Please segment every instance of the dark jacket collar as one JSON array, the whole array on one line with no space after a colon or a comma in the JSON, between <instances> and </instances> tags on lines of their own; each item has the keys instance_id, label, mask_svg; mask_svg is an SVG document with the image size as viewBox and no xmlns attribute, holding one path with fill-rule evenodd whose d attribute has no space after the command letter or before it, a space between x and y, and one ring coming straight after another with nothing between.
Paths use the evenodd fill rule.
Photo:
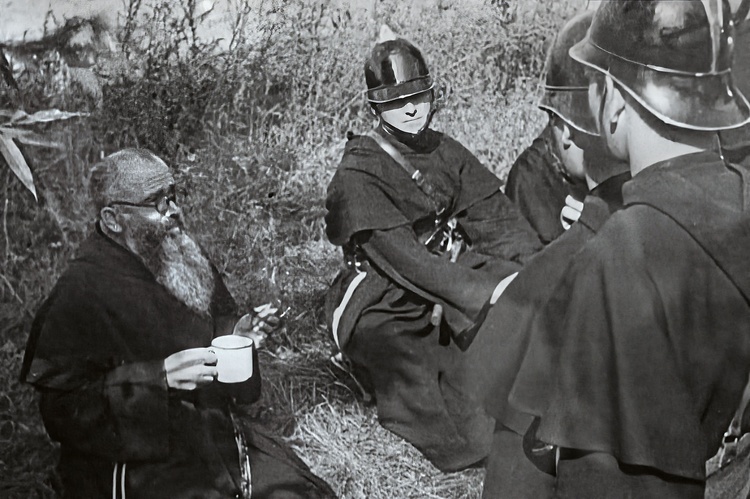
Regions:
<instances>
[{"instance_id":1,"label":"dark jacket collar","mask_svg":"<svg viewBox=\"0 0 750 499\"><path fill-rule=\"evenodd\" d=\"M114 272L143 279L154 279L152 272L147 268L140 258L129 250L113 240L103 232L97 222L95 229L86 241L82 244L76 257L70 264L89 264L106 268L108 272Z\"/></svg>"},{"instance_id":2,"label":"dark jacket collar","mask_svg":"<svg viewBox=\"0 0 750 499\"><path fill-rule=\"evenodd\" d=\"M746 248L750 246L750 169L745 165L727 165L718 154L713 152L702 152L679 157L657 164L642 172L624 186L623 192L626 206L648 205L669 217L692 237L733 283L750 304L750 268L747 263Z\"/></svg>"}]
</instances>

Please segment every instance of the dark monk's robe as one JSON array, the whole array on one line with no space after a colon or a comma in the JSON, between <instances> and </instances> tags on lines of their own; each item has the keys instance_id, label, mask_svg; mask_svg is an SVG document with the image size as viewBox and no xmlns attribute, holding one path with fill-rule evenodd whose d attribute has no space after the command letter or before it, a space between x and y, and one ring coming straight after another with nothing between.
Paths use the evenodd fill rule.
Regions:
<instances>
[{"instance_id":1,"label":"dark monk's robe","mask_svg":"<svg viewBox=\"0 0 750 499\"><path fill-rule=\"evenodd\" d=\"M185 306L160 285L137 257L97 231L82 246L79 257L72 261L37 314L32 327L21 376L41 393L40 409L48 434L62 445L59 469L66 498L98 499L112 496L140 498L239 498L241 482L240 461L232 414L249 447L253 497L328 497L333 494L285 445L262 432L242 416L237 405L252 402L260 396L260 379L257 367L249 381L233 385L211 384L192 391L169 389L163 365L165 357L182 350L208 346L215 335L230 334L237 316L235 303L216 272L215 287L210 316L199 314Z\"/></svg>"},{"instance_id":2,"label":"dark monk's robe","mask_svg":"<svg viewBox=\"0 0 750 499\"><path fill-rule=\"evenodd\" d=\"M491 295L498 282L518 269L519 263L541 247L537 237L512 203L501 193L499 180L457 141L429 129L413 149L393 140L393 145L440 190L441 199L448 200L447 215L455 216L469 246L453 264L446 255L431 254L420 240L435 220L434 204L405 172L373 139L362 135L349 140L340 165L328 189L326 224L328 237L333 244L356 248L365 261L366 276L355 290L333 332L344 353L365 372L375 392L380 423L418 448L440 470L457 470L481 460L487 454L494 423L466 394L462 349L468 345L487 311ZM329 302L341 306L341 284L358 274L354 269L342 272L329 293ZM440 328L432 327L430 320L436 302L444 308Z\"/></svg>"},{"instance_id":3,"label":"dark monk's robe","mask_svg":"<svg viewBox=\"0 0 750 499\"><path fill-rule=\"evenodd\" d=\"M705 484L705 461L715 453L739 403L750 369L750 267L746 250L750 244L750 190L747 167L726 166L717 153L705 152L678 157L648 167L623 187L624 208L612 216L593 239L581 250L533 327L531 343L509 396L513 408L542 418L537 438L562 447L557 472L556 497L574 498L615 497L702 498Z\"/></svg>"},{"instance_id":4,"label":"dark monk's robe","mask_svg":"<svg viewBox=\"0 0 750 499\"><path fill-rule=\"evenodd\" d=\"M565 198L570 195L577 199L583 199L585 195L585 184L581 182L574 182L565 173L562 164L552 151L552 127L548 125L526 150L521 153L510 169L505 187L505 193L519 208L521 212L537 232L541 240L546 244L557 238L565 231L560 220L562 210L565 206Z\"/></svg>"},{"instance_id":5,"label":"dark monk's robe","mask_svg":"<svg viewBox=\"0 0 750 499\"><path fill-rule=\"evenodd\" d=\"M585 199L581 216L568 230L538 253L526 264L489 312L473 343L466 352L474 369L472 375L477 391L477 398L484 401L488 414L497 420L496 435L488 462L483 497L543 498L550 493L554 477L541 473L525 456L522 440L533 420L533 416L516 411L508 406L507 398L517 371L528 348L531 323L542 305L547 301L578 251L594 236L611 214L622 207L622 185L631 178L629 172L609 178L593 189Z\"/></svg>"}]
</instances>

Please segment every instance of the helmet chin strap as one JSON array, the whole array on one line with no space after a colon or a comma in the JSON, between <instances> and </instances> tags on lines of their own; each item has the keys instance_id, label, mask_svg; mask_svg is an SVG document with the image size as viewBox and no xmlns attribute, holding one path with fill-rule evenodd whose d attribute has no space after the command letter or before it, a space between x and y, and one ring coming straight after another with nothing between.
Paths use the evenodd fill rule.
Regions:
<instances>
[{"instance_id":1,"label":"helmet chin strap","mask_svg":"<svg viewBox=\"0 0 750 499\"><path fill-rule=\"evenodd\" d=\"M607 139L605 130L604 115L604 110L607 96L608 92L606 82L602 82L602 91L599 102L599 106L597 119L598 119L599 134L606 147L608 147Z\"/></svg>"}]
</instances>

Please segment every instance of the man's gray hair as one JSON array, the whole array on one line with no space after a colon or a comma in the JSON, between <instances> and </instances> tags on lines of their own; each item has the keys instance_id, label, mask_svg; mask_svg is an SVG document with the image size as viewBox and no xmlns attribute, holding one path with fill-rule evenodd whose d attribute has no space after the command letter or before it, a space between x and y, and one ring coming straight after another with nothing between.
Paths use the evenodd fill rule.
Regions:
<instances>
[{"instance_id":1,"label":"man's gray hair","mask_svg":"<svg viewBox=\"0 0 750 499\"><path fill-rule=\"evenodd\" d=\"M162 187L171 182L172 177L166 164L150 150L133 148L127 148L112 154L106 157L92 167L89 184L89 192L97 212L111 203L116 201L139 202L143 200L145 196L156 188Z\"/></svg>"}]
</instances>

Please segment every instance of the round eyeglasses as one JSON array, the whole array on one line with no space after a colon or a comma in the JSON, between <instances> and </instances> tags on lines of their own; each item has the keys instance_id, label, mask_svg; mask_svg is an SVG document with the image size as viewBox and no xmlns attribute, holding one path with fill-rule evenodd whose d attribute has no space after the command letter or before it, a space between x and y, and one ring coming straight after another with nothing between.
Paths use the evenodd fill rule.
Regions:
<instances>
[{"instance_id":1,"label":"round eyeglasses","mask_svg":"<svg viewBox=\"0 0 750 499\"><path fill-rule=\"evenodd\" d=\"M167 193L162 193L156 196L152 200L151 198L139 203L128 202L124 201L115 201L108 203L111 205L121 205L137 207L153 208L162 215L166 215L170 209L171 204L177 205L177 198L174 189L172 189Z\"/></svg>"}]
</instances>

